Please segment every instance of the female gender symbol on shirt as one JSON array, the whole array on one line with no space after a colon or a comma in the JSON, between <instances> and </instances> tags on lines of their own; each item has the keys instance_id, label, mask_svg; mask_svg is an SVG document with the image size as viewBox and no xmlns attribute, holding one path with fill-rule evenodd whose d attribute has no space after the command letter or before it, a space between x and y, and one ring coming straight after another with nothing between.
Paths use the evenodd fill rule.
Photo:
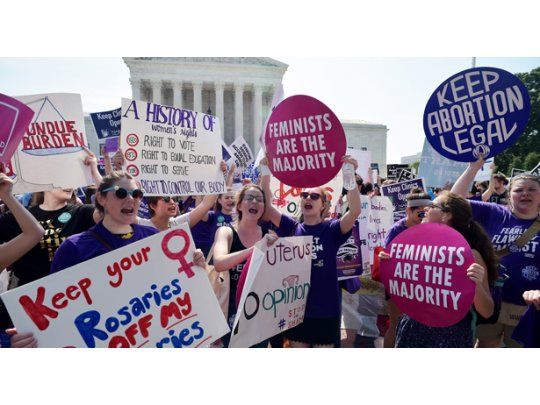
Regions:
<instances>
[{"instance_id":1,"label":"female gender symbol on shirt","mask_svg":"<svg viewBox=\"0 0 540 405\"><path fill-rule=\"evenodd\" d=\"M180 273L184 272L189 279L195 275L192 269L194 265L193 262L187 262L185 255L186 255L189 249L190 245L190 238L186 231L182 230L173 230L166 235L163 239L161 243L162 249L167 257L173 260L178 260L180 264L178 271ZM178 252L174 252L169 249L169 242L175 237L179 237L183 239L184 245L182 249Z\"/></svg>"}]
</instances>

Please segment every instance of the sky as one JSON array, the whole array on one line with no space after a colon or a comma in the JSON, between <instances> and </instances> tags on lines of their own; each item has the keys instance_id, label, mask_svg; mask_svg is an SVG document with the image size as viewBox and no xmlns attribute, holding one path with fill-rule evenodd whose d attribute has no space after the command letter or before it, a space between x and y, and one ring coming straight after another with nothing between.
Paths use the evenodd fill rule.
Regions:
<instances>
[{"instance_id":1,"label":"sky","mask_svg":"<svg viewBox=\"0 0 540 405\"><path fill-rule=\"evenodd\" d=\"M387 145L387 163L399 163L401 157L416 154L422 150L424 135L422 125L423 112L428 99L438 85L447 78L472 66L472 58L436 58L300 57L274 56L273 58L289 65L283 79L285 95L308 94L320 100L330 107L340 119L369 121L384 125L388 128ZM11 96L52 92L81 93L84 112L98 112L119 107L121 97L131 97L128 69L121 58L0 58L0 92ZM540 58L497 58L477 57L475 66L490 66L504 69L513 73L526 72L540 66Z\"/></svg>"}]
</instances>

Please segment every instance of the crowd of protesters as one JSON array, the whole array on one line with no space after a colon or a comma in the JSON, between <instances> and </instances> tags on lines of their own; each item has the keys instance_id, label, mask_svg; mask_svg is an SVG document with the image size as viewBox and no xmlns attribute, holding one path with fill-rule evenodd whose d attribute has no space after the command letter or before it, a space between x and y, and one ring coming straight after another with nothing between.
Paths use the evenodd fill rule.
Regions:
<instances>
[{"instance_id":1,"label":"crowd of protesters","mask_svg":"<svg viewBox=\"0 0 540 405\"><path fill-rule=\"evenodd\" d=\"M311 269L311 284L303 323L287 331L270 343L271 347L339 347L342 318L342 289L346 285L337 281L336 257L339 246L346 242L361 211L361 195L380 197L380 187L393 181L379 178L375 184L358 176L354 179L344 178L344 184L349 185L335 206L331 205L328 191L321 187L306 189L300 195L301 217L293 218L281 213L272 204L269 170L264 159L258 169L261 173L259 185L244 179L243 184L233 188L234 167L228 168L223 161L220 165L226 180L227 192L219 195L172 197L144 197L144 191L130 175L122 170L124 162L121 152L105 159L106 171L103 177L98 170L96 157L87 149L86 165L90 168L95 184L82 190L58 189L15 197L12 193L12 179L0 173L0 197L2 204L0 225L0 269L6 268L9 275L9 289L18 287L183 223L190 226L197 249L194 262L206 268L209 262L218 273L227 275L230 291L224 314L231 328L238 309L238 292L246 275L243 271L256 243L263 239L270 245L279 237L311 235L318 245ZM413 189L407 198L406 217L394 224L385 241L386 246L401 232L425 222L441 223L452 227L466 239L473 251L475 262L467 270L467 276L477 285L473 303L467 316L451 327L440 328L428 327L401 313L387 293L384 312L387 326L380 331L386 347L519 347L540 344L530 337L536 324L531 322L525 326L518 324L528 311L537 318L540 310L540 252L538 234L540 195L540 178L534 175L522 174L508 180L504 175L495 173L489 182L477 183L469 189L483 160L470 164L450 190L434 189ZM4 347L37 347L40 343L33 335L16 331L7 311L0 300L0 344ZM141 218L138 211L143 200L148 207L150 218ZM342 161L356 167L358 162L346 155ZM220 347L228 347L230 335L221 338ZM383 261L390 256L383 250L378 257ZM268 347L270 342L266 340L254 347Z\"/></svg>"}]
</instances>

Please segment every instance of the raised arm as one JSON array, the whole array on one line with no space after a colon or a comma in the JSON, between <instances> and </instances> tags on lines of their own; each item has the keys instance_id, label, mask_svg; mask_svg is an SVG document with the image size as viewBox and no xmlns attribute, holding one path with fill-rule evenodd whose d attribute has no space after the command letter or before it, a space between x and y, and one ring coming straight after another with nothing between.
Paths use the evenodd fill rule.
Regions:
<instances>
[{"instance_id":1,"label":"raised arm","mask_svg":"<svg viewBox=\"0 0 540 405\"><path fill-rule=\"evenodd\" d=\"M264 192L265 196L265 210L264 219L270 221L277 227L279 227L281 220L282 215L272 204L272 194L270 188L271 173L267 165L267 159L266 157L261 160L260 166L261 174L261 186Z\"/></svg>"},{"instance_id":2,"label":"raised arm","mask_svg":"<svg viewBox=\"0 0 540 405\"><path fill-rule=\"evenodd\" d=\"M22 231L20 235L0 246L0 269L4 268L16 261L36 245L41 239L44 233L44 230L37 220L22 206L12 194L13 182L6 174L0 172L0 197L12 213Z\"/></svg>"},{"instance_id":3,"label":"raised arm","mask_svg":"<svg viewBox=\"0 0 540 405\"><path fill-rule=\"evenodd\" d=\"M457 180L453 186L451 192L455 193L465 198L467 197L468 187L473 182L475 177L477 173L484 164L484 160L485 159L481 158L475 162L470 162L466 169L462 174Z\"/></svg>"},{"instance_id":4,"label":"raised arm","mask_svg":"<svg viewBox=\"0 0 540 405\"><path fill-rule=\"evenodd\" d=\"M84 160L84 165L89 166L94 183L97 187L102 181L102 177L98 170L97 159L94 153L88 148L84 146L83 147L83 148L87 154L87 155Z\"/></svg>"},{"instance_id":5,"label":"raised arm","mask_svg":"<svg viewBox=\"0 0 540 405\"><path fill-rule=\"evenodd\" d=\"M190 228L194 227L197 223L206 218L208 213L214 206L217 200L218 195L205 195L201 202L189 213L189 220L188 220Z\"/></svg>"},{"instance_id":6,"label":"raised arm","mask_svg":"<svg viewBox=\"0 0 540 405\"><path fill-rule=\"evenodd\" d=\"M354 167L354 171L350 173L343 172L344 180L344 186L348 183L354 185L347 193L347 198L349 209L340 220L340 227L342 234L349 232L353 227L356 220L361 212L361 199L359 190L354 177L354 172L358 166L358 164L356 160L350 156L345 156L341 159L344 164L349 163ZM347 177L352 176L352 179Z\"/></svg>"}]
</instances>

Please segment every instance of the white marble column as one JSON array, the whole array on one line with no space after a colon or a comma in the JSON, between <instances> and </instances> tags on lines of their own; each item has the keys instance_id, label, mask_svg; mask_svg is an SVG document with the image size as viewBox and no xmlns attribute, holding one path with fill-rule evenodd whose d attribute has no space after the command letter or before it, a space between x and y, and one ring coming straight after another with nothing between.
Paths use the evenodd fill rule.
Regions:
<instances>
[{"instance_id":1,"label":"white marble column","mask_svg":"<svg viewBox=\"0 0 540 405\"><path fill-rule=\"evenodd\" d=\"M261 133L262 127L262 86L258 84L254 84L253 101L253 132L250 136L250 141L248 141L252 150L255 151L255 144L258 144L258 140Z\"/></svg>"},{"instance_id":2,"label":"white marble column","mask_svg":"<svg viewBox=\"0 0 540 405\"><path fill-rule=\"evenodd\" d=\"M140 79L135 79L131 78L130 80L132 88L132 98L136 100L141 100L141 86L142 84Z\"/></svg>"},{"instance_id":3,"label":"white marble column","mask_svg":"<svg viewBox=\"0 0 540 405\"><path fill-rule=\"evenodd\" d=\"M235 94L234 98L235 120L235 134L234 138L243 137L243 99L244 83L234 83L234 90Z\"/></svg>"},{"instance_id":4,"label":"white marble column","mask_svg":"<svg viewBox=\"0 0 540 405\"><path fill-rule=\"evenodd\" d=\"M162 88L162 84L161 80L153 80L151 81L152 91L152 99L153 103L160 104L162 104L162 97L161 92Z\"/></svg>"},{"instance_id":5,"label":"white marble column","mask_svg":"<svg viewBox=\"0 0 540 405\"><path fill-rule=\"evenodd\" d=\"M193 110L197 112L202 112L202 82L195 82L194 80L193 85Z\"/></svg>"},{"instance_id":6,"label":"white marble column","mask_svg":"<svg viewBox=\"0 0 540 405\"><path fill-rule=\"evenodd\" d=\"M221 126L222 135L224 135L224 97L223 99L224 93L224 83L220 82L215 82L214 84L215 90L216 106L216 110L215 115L219 118Z\"/></svg>"},{"instance_id":7,"label":"white marble column","mask_svg":"<svg viewBox=\"0 0 540 405\"><path fill-rule=\"evenodd\" d=\"M183 98L183 90L182 85L184 84L180 81L181 82L173 82L173 87L172 85L173 91L173 105L178 108L182 108Z\"/></svg>"}]
</instances>

